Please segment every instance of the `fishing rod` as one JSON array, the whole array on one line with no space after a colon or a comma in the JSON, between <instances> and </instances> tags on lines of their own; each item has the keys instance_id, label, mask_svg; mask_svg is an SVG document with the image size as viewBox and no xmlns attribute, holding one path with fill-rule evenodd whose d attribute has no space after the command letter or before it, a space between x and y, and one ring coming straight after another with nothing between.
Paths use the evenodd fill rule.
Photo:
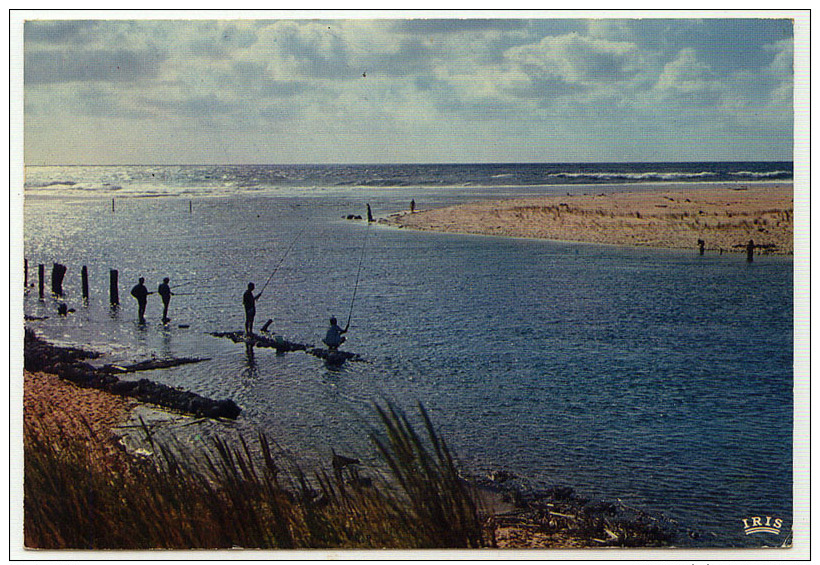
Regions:
<instances>
[{"instance_id":1,"label":"fishing rod","mask_svg":"<svg viewBox=\"0 0 820 565\"><path fill-rule=\"evenodd\" d=\"M177 288L189 285L195 283L195 281L187 281L189 282L185 282L172 285L168 288L174 289L172 288Z\"/></svg>"},{"instance_id":2,"label":"fishing rod","mask_svg":"<svg viewBox=\"0 0 820 565\"><path fill-rule=\"evenodd\" d=\"M353 296L352 296L349 314L346 326L345 331L349 328L352 316L353 307L355 299L364 256L367 245L369 232L371 223L368 223L365 239L357 271L356 280L354 286Z\"/></svg>"},{"instance_id":3,"label":"fishing rod","mask_svg":"<svg viewBox=\"0 0 820 565\"><path fill-rule=\"evenodd\" d=\"M264 291L283 262L303 232L305 228L304 226L294 239L267 280L260 291L260 295Z\"/></svg>"}]
</instances>

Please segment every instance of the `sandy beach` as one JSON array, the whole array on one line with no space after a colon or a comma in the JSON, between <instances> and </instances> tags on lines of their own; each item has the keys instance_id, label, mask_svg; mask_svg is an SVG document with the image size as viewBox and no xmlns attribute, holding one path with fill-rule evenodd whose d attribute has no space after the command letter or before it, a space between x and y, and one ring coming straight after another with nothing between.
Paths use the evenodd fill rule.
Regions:
<instances>
[{"instance_id":1,"label":"sandy beach","mask_svg":"<svg viewBox=\"0 0 820 565\"><path fill-rule=\"evenodd\" d=\"M385 221L390 225L418 230L531 238L619 245L682 249L698 249L698 240L704 240L706 252L745 252L745 245L751 238L757 247L755 253L793 254L793 187L791 182L753 184L671 185L667 188L637 191L625 186L623 191L608 194L561 196L487 201L441 208L393 214Z\"/></svg>"},{"instance_id":2,"label":"sandy beach","mask_svg":"<svg viewBox=\"0 0 820 565\"><path fill-rule=\"evenodd\" d=\"M39 372L24 371L24 417L27 433L41 433L48 437L59 437L88 444L97 453L109 455L123 453L118 444L118 437L113 433L114 427L126 421L132 407L136 405L135 401L94 389L80 387L54 374Z\"/></svg>"}]
</instances>

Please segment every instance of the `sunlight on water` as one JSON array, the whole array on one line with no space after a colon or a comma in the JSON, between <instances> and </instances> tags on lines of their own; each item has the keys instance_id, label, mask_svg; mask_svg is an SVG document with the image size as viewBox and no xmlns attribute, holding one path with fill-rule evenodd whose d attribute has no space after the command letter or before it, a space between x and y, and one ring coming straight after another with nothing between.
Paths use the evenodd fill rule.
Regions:
<instances>
[{"instance_id":1,"label":"sunlight on water","mask_svg":"<svg viewBox=\"0 0 820 565\"><path fill-rule=\"evenodd\" d=\"M374 461L367 434L373 402L391 398L411 413L417 400L423 402L465 467L477 473L503 468L545 485L566 484L593 496L624 501L672 517L693 528L714 533L715 544L746 544L736 519L761 511L791 516L792 350L792 260L767 256L747 265L739 255L697 257L696 252L671 252L484 237L407 232L340 219L371 202L378 216L407 207L406 197L348 197L122 198L113 214L109 198L27 198L25 205L25 251L34 283L37 264L67 264L66 301L78 311L65 320L57 317L53 298L38 302L35 288L25 298L26 315L50 317L30 325L52 341L86 346L106 353L105 362L137 361L152 356L208 356L208 362L150 373L149 378L217 398L232 397L244 410L237 427L266 430L285 451L316 461L325 459L332 446ZM244 346L207 334L243 328L242 293L250 280L260 288L301 232L258 304L257 329L270 317L274 331L297 343L319 344L331 314L352 321L345 348L367 359L333 370L311 355L256 349L250 356ZM136 307L128 292L141 275L152 292L165 275L181 286L171 304L172 323L163 327L159 299L150 296L146 326L136 324ZM119 269L121 307L113 311L108 304L108 270ZM80 302L79 270L89 266L92 297L87 307ZM354 308L350 310L354 282L365 239L367 246Z\"/></svg>"}]
</instances>

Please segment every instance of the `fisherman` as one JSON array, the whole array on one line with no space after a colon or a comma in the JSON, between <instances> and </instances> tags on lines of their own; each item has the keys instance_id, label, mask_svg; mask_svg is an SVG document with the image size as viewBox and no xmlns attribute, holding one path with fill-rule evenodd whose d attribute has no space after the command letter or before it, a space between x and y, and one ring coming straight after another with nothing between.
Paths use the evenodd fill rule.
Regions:
<instances>
[{"instance_id":1,"label":"fisherman","mask_svg":"<svg viewBox=\"0 0 820 565\"><path fill-rule=\"evenodd\" d=\"M154 293L148 291L144 284L145 281L143 277L140 277L137 285L134 286L131 291L131 295L138 301L138 315L140 324L145 324L145 317L144 317L147 304L147 296Z\"/></svg>"},{"instance_id":2,"label":"fisherman","mask_svg":"<svg viewBox=\"0 0 820 565\"><path fill-rule=\"evenodd\" d=\"M161 296L163 304L163 313L162 322L166 325L170 320L168 317L168 310L171 297L174 294L171 290L169 285L170 279L167 277L165 277L160 285L159 285L157 293Z\"/></svg>"},{"instance_id":3,"label":"fisherman","mask_svg":"<svg viewBox=\"0 0 820 565\"><path fill-rule=\"evenodd\" d=\"M246 316L245 327L245 332L248 337L253 333L253 324L256 311L255 302L261 295L262 291L255 295L253 292L255 288L254 283L250 282L243 296L243 302Z\"/></svg>"},{"instance_id":4,"label":"fisherman","mask_svg":"<svg viewBox=\"0 0 820 565\"><path fill-rule=\"evenodd\" d=\"M414 199L412 199L410 205L410 209L411 213L414 213L416 204Z\"/></svg>"},{"instance_id":5,"label":"fisherman","mask_svg":"<svg viewBox=\"0 0 820 565\"><path fill-rule=\"evenodd\" d=\"M337 319L334 317L330 317L330 326L327 331L326 336L323 341L328 347L329 351L336 351L341 344L347 339L341 335L348 331L348 327L341 329L337 324Z\"/></svg>"}]
</instances>

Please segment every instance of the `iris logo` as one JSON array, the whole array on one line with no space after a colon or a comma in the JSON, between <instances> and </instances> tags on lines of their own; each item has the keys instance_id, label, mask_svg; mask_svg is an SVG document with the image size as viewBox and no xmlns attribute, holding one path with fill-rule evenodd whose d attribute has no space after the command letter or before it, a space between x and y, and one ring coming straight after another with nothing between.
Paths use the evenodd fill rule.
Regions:
<instances>
[{"instance_id":1,"label":"iris logo","mask_svg":"<svg viewBox=\"0 0 820 565\"><path fill-rule=\"evenodd\" d=\"M752 517L742 519L744 526L745 535L749 535L759 533L764 533L779 534L782 526L782 519L774 519L769 516L764 517Z\"/></svg>"}]
</instances>

